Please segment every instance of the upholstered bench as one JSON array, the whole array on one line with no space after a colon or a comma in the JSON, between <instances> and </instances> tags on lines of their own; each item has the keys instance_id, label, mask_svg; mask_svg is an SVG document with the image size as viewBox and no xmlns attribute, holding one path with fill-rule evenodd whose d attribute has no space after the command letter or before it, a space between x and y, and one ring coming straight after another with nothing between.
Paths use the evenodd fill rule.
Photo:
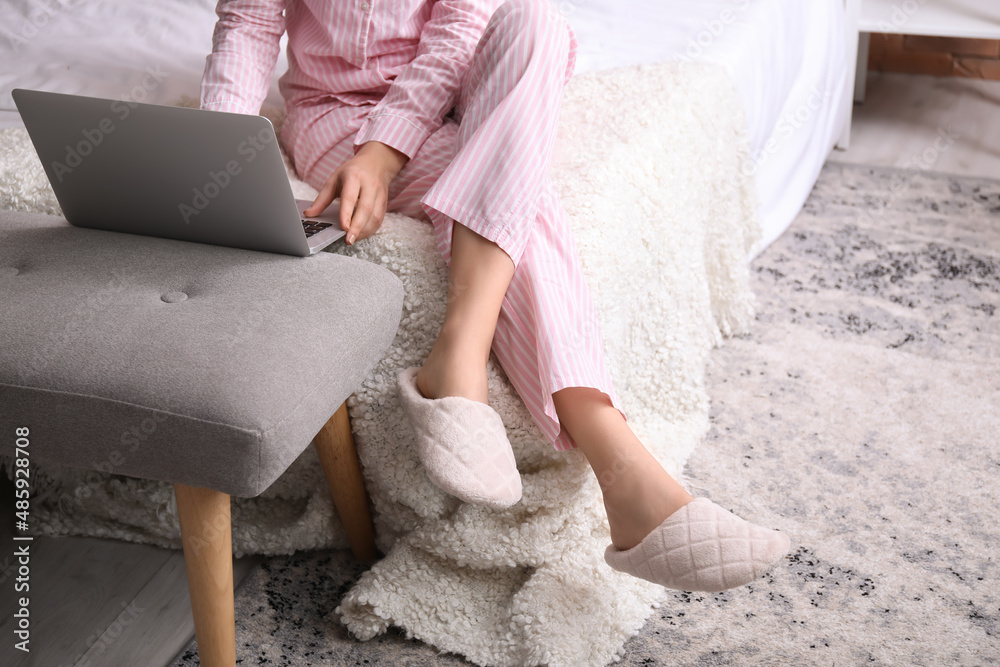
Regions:
<instances>
[{"instance_id":1,"label":"upholstered bench","mask_svg":"<svg viewBox=\"0 0 1000 667\"><path fill-rule=\"evenodd\" d=\"M301 258L77 228L56 217L0 211L0 431L13 444L15 429L28 428L29 460L169 482L174 485L200 656L204 666L235 664L230 495L253 497L263 492L313 441L353 552L362 561L375 557L372 524L344 401L358 387L393 339L401 316L403 289L397 277L375 264L328 253Z\"/></svg>"}]
</instances>

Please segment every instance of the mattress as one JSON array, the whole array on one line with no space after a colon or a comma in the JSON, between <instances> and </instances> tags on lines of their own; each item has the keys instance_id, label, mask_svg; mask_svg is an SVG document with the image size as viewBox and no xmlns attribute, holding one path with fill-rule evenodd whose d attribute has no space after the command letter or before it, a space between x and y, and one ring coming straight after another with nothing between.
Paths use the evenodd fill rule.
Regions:
<instances>
[{"instance_id":1,"label":"mattress","mask_svg":"<svg viewBox=\"0 0 1000 667\"><path fill-rule=\"evenodd\" d=\"M847 65L842 1L836 0L552 0L574 27L580 42L577 72L674 59L688 59L718 63L729 71L744 106L748 122L753 159L746 166L756 177L765 239L758 251L782 232L798 213L846 119L841 117L840 102L846 90ZM21 125L9 91L17 87L162 104L174 103L183 95L197 96L206 53L210 52L215 3L211 0L103 0L99 2L54 2L50 0L14 0L0 4L0 58L0 127ZM281 104L276 81L286 67L283 48L266 102Z\"/></svg>"}]
</instances>

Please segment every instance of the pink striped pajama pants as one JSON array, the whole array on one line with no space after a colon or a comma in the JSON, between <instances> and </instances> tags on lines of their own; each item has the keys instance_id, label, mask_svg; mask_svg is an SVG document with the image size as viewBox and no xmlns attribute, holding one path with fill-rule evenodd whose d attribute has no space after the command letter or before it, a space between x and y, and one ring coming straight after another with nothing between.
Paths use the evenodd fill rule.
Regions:
<instances>
[{"instance_id":1,"label":"pink striped pajama pants","mask_svg":"<svg viewBox=\"0 0 1000 667\"><path fill-rule=\"evenodd\" d=\"M575 40L568 26L547 0L518 1L504 4L493 15L479 43L453 115L428 138L391 184L389 210L432 222L438 247L446 261L450 261L452 226L455 220L502 247L515 262L515 270L501 309L492 349L543 434L560 451L577 446L559 423L551 394L566 387L593 387L605 393L621 409L605 365L597 316L580 267L578 254L562 208L548 177L555 138L562 90L574 67ZM303 179L319 190L335 169L354 155L354 138L372 107L343 105L289 110L294 132L282 137Z\"/></svg>"}]
</instances>

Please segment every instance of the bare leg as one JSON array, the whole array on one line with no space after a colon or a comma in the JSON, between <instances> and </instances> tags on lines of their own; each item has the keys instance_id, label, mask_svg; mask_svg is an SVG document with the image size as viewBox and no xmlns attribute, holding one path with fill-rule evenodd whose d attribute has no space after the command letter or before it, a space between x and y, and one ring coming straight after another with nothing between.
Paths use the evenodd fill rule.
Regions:
<instances>
[{"instance_id":1,"label":"bare leg","mask_svg":"<svg viewBox=\"0 0 1000 667\"><path fill-rule=\"evenodd\" d=\"M553 398L560 422L573 438L581 452L586 456L600 483L610 526L612 543L621 550L633 547L670 515L694 499L662 467L632 432L622 416L604 393L592 388L573 387L554 392Z\"/></svg>"},{"instance_id":2,"label":"bare leg","mask_svg":"<svg viewBox=\"0 0 1000 667\"><path fill-rule=\"evenodd\" d=\"M448 296L445 320L430 354L417 375L417 387L426 398L457 396L487 403L488 395L486 368L503 299L514 273L514 263L503 249L457 222L453 227Z\"/></svg>"}]
</instances>

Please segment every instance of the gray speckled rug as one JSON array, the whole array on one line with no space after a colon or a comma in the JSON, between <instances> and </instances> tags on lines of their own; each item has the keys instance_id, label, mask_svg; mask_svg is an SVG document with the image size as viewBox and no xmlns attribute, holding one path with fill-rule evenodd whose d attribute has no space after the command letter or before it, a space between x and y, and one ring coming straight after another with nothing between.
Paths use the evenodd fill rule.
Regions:
<instances>
[{"instance_id":1,"label":"gray speckled rug","mask_svg":"<svg viewBox=\"0 0 1000 667\"><path fill-rule=\"evenodd\" d=\"M717 595L671 593L636 638L628 641L622 665L991 665L1000 663L1000 442L1000 182L888 169L828 164L798 221L753 264L759 305L755 331L715 351L709 373L713 428L687 465L687 486L750 519L785 530L793 537L793 556L758 584ZM358 643L323 619L362 571L344 552L312 552L268 560L237 592L238 655L241 665L423 665L468 663L396 634ZM197 664L193 644L175 661L175 667Z\"/></svg>"}]
</instances>

